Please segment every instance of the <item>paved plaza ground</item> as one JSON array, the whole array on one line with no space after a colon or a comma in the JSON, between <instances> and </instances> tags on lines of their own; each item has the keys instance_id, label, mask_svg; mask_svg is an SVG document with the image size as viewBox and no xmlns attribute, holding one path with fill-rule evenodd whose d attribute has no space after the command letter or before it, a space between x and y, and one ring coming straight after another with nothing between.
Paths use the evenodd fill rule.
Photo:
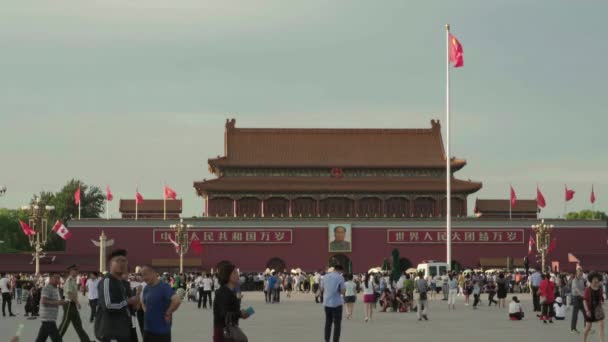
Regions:
<instances>
[{"instance_id":1,"label":"paved plaza ground","mask_svg":"<svg viewBox=\"0 0 608 342\"><path fill-rule=\"evenodd\" d=\"M363 323L364 309L360 297L356 303L354 320L343 322L342 341L449 341L453 342L466 341L582 341L582 336L569 334L569 320L544 325L536 319L531 311L531 300L529 295L520 295L526 314L532 316L521 322L509 321L505 310L487 306L487 301L477 310L464 306L463 298L459 296L456 311L448 311L446 303L439 300L432 301L430 305L430 321L417 321L415 313L375 313L373 321L367 324ZM257 312L250 319L242 322L242 327L252 342L302 342L323 341L322 330L324 322L324 316L321 305L315 304L310 294L298 294L292 299L284 299L281 304L265 304L261 293L245 293L242 307L253 306ZM211 341L212 310L198 310L193 302L184 302L174 317L173 334L173 341ZM16 311L19 317L0 319L0 342L8 341L12 332L16 330L19 323L25 324L22 341L34 341L40 325L39 320L27 320L23 318L23 305L18 305ZM89 313L89 307L85 305L80 315L84 318L86 331L93 337L93 327L86 319ZM64 340L68 342L78 342L74 329L70 328ZM596 333L590 340L597 341L598 337ZM583 326L579 319L579 331Z\"/></svg>"}]
</instances>

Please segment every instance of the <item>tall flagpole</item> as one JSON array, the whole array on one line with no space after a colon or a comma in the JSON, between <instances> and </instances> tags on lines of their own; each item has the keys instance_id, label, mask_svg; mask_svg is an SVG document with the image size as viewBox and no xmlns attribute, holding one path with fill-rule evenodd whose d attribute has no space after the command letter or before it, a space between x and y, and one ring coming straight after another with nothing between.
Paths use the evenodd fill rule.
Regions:
<instances>
[{"instance_id":1,"label":"tall flagpole","mask_svg":"<svg viewBox=\"0 0 608 342\"><path fill-rule=\"evenodd\" d=\"M80 184L78 184L79 201L78 202L78 220L82 219L81 218L81 205L82 195L81 191Z\"/></svg>"},{"instance_id":2,"label":"tall flagpole","mask_svg":"<svg viewBox=\"0 0 608 342\"><path fill-rule=\"evenodd\" d=\"M109 202L107 198L107 195L106 197L106 219L109 220Z\"/></svg>"},{"instance_id":3,"label":"tall flagpole","mask_svg":"<svg viewBox=\"0 0 608 342\"><path fill-rule=\"evenodd\" d=\"M166 188L166 183L164 183L163 188L163 220L166 220Z\"/></svg>"},{"instance_id":4,"label":"tall flagpole","mask_svg":"<svg viewBox=\"0 0 608 342\"><path fill-rule=\"evenodd\" d=\"M512 186L510 183L509 194L509 220L512 220L512 209L513 205L512 200Z\"/></svg>"},{"instance_id":5,"label":"tall flagpole","mask_svg":"<svg viewBox=\"0 0 608 342\"><path fill-rule=\"evenodd\" d=\"M136 192L135 205L136 203L135 208L135 220L138 220L138 200L137 195L138 191L138 187L136 187Z\"/></svg>"},{"instance_id":6,"label":"tall flagpole","mask_svg":"<svg viewBox=\"0 0 608 342\"><path fill-rule=\"evenodd\" d=\"M446 219L447 235L446 239L447 245L447 257L448 270L451 270L452 252L451 247L451 174L450 141L450 84L449 71L450 67L449 54L450 49L449 40L449 24L445 24L446 32L446 139L447 141L446 148Z\"/></svg>"}]
</instances>

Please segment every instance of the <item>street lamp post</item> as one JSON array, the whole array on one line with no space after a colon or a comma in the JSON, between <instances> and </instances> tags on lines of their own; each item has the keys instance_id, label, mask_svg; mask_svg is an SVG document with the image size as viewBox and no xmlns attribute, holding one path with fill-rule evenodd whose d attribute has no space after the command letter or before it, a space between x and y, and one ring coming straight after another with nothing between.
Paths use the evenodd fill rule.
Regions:
<instances>
[{"instance_id":1,"label":"street lamp post","mask_svg":"<svg viewBox=\"0 0 608 342\"><path fill-rule=\"evenodd\" d=\"M532 228L535 233L536 237L536 246L537 252L541 254L541 261L542 273L546 272L546 258L547 250L550 244L551 238L551 233L555 225L545 224L544 219L542 219L540 224L532 225Z\"/></svg>"},{"instance_id":2,"label":"street lamp post","mask_svg":"<svg viewBox=\"0 0 608 342\"><path fill-rule=\"evenodd\" d=\"M2 185L1 187L0 185L0 197L4 196L7 190L6 186Z\"/></svg>"},{"instance_id":3,"label":"street lamp post","mask_svg":"<svg viewBox=\"0 0 608 342\"><path fill-rule=\"evenodd\" d=\"M35 274L40 275L40 266L39 262L41 253L48 240L48 214L55 209L54 206L42 205L39 197L36 197L35 201L28 206L23 206L22 210L29 212L29 226L34 230L35 234L28 236L30 246L34 247L35 267Z\"/></svg>"},{"instance_id":4,"label":"street lamp post","mask_svg":"<svg viewBox=\"0 0 608 342\"><path fill-rule=\"evenodd\" d=\"M193 227L192 225L183 223L183 218L180 218L180 223L170 225L170 228L175 231L175 241L179 248L177 251L180 257L179 268L179 273L182 274L183 272L183 257L188 251L190 246L190 242L188 236L188 230Z\"/></svg>"}]
</instances>

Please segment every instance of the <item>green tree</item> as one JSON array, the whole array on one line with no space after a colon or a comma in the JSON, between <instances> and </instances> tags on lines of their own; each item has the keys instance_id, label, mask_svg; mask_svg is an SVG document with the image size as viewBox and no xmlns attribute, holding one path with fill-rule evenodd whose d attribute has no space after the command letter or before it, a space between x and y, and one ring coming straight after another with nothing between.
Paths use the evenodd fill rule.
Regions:
<instances>
[{"instance_id":1,"label":"green tree","mask_svg":"<svg viewBox=\"0 0 608 342\"><path fill-rule=\"evenodd\" d=\"M62 220L65 224L69 219L78 219L78 205L75 204L74 195L79 185L81 190L81 218L98 218L104 209L105 197L100 188L96 186L89 186L78 180L72 179L58 192L54 194L50 203L56 207L52 217Z\"/></svg>"},{"instance_id":2,"label":"green tree","mask_svg":"<svg viewBox=\"0 0 608 342\"><path fill-rule=\"evenodd\" d=\"M0 241L4 241L0 245L0 252L5 253L10 253L29 250L30 248L28 239L22 231L19 222L20 219L27 222L27 216L22 210L11 210L2 208L0 211Z\"/></svg>"},{"instance_id":3,"label":"green tree","mask_svg":"<svg viewBox=\"0 0 608 342\"><path fill-rule=\"evenodd\" d=\"M571 212L566 215L566 219L573 220L589 220L593 219L602 220L606 220L608 217L606 213L601 211L581 210L583 211L575 212Z\"/></svg>"},{"instance_id":4,"label":"green tree","mask_svg":"<svg viewBox=\"0 0 608 342\"><path fill-rule=\"evenodd\" d=\"M401 271L399 254L399 250L395 248L392 252L393 263L392 267L391 278L392 281L398 281L402 273Z\"/></svg>"}]
</instances>

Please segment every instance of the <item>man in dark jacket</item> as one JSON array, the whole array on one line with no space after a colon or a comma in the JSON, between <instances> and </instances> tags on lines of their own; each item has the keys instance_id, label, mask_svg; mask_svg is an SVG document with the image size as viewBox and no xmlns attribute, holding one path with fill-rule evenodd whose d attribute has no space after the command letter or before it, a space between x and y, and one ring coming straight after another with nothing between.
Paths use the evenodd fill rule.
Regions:
<instances>
[{"instance_id":1,"label":"man in dark jacket","mask_svg":"<svg viewBox=\"0 0 608 342\"><path fill-rule=\"evenodd\" d=\"M116 250L109 255L110 272L100 281L98 288L99 296L98 305L99 305L95 321L95 334L97 339L103 342L117 341L118 342L131 342L132 322L129 310L129 305L135 305L139 303L141 287L138 288L135 296L129 298L127 290L123 284L122 275L128 272L127 252L124 250Z\"/></svg>"}]
</instances>

